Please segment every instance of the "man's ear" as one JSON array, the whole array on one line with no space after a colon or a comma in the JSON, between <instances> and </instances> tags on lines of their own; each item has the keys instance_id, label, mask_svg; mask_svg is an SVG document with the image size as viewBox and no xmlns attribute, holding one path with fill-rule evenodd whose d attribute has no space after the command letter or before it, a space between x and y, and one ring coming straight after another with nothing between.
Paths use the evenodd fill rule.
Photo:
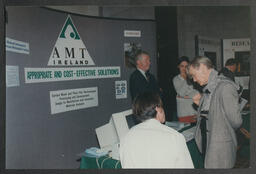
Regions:
<instances>
[{"instance_id":1,"label":"man's ear","mask_svg":"<svg viewBox=\"0 0 256 174\"><path fill-rule=\"evenodd\" d=\"M155 111L156 109L157 115L158 117L158 113L161 113L162 109L161 111L161 107L156 106Z\"/></svg>"},{"instance_id":2,"label":"man's ear","mask_svg":"<svg viewBox=\"0 0 256 174\"><path fill-rule=\"evenodd\" d=\"M165 120L165 118L163 118L163 114L159 114L164 111L161 109L162 108L157 106L155 109L157 112L155 119L159 121L161 123L163 123ZM163 121L163 119L164 119L164 120Z\"/></svg>"},{"instance_id":3,"label":"man's ear","mask_svg":"<svg viewBox=\"0 0 256 174\"><path fill-rule=\"evenodd\" d=\"M157 106L156 105L155 110L158 112L160 112L160 108Z\"/></svg>"},{"instance_id":4,"label":"man's ear","mask_svg":"<svg viewBox=\"0 0 256 174\"><path fill-rule=\"evenodd\" d=\"M160 112L159 107L156 106L155 109L157 113L156 114L156 119L159 120L159 117L158 119L159 115L158 113Z\"/></svg>"}]
</instances>

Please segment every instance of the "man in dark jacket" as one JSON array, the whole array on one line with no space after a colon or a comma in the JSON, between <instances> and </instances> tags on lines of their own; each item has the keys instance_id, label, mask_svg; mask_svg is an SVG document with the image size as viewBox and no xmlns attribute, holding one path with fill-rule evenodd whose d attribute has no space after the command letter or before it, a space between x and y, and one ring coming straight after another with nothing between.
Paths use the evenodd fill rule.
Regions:
<instances>
[{"instance_id":1,"label":"man in dark jacket","mask_svg":"<svg viewBox=\"0 0 256 174\"><path fill-rule=\"evenodd\" d=\"M229 78L233 81L235 81L235 74L237 66L237 63L235 59L233 58L231 58L227 60L225 64L225 67L221 69L221 72L220 70L219 74L223 74L225 76Z\"/></svg>"},{"instance_id":2,"label":"man in dark jacket","mask_svg":"<svg viewBox=\"0 0 256 174\"><path fill-rule=\"evenodd\" d=\"M160 94L160 89L156 80L154 76L150 73L149 74L150 62L150 57L148 53L144 51L140 51L135 55L136 70L131 74L129 82L130 92L132 99L132 100L139 94L145 92L155 92L159 94Z\"/></svg>"},{"instance_id":3,"label":"man in dark jacket","mask_svg":"<svg viewBox=\"0 0 256 174\"><path fill-rule=\"evenodd\" d=\"M226 77L227 77L233 81L234 83L235 81L235 74L237 67L237 61L233 58L231 58L227 60L225 64L225 67L220 70L222 71L219 71L218 75L222 74L223 75ZM239 85L239 89L238 92L239 96L241 96L243 91L243 87Z\"/></svg>"}]
</instances>

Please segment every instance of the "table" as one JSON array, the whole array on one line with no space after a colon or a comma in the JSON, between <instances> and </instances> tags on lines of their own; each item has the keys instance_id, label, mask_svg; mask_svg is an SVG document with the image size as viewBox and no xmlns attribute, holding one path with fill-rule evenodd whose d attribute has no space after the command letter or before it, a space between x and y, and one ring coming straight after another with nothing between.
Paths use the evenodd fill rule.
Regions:
<instances>
[{"instance_id":1,"label":"table","mask_svg":"<svg viewBox=\"0 0 256 174\"><path fill-rule=\"evenodd\" d=\"M80 169L98 169L102 168L106 169L115 168L119 169L121 168L121 164L120 161L113 159L108 156L103 156L99 158L95 158L83 156L82 155L80 165ZM203 159L197 147L196 143L194 139L190 140L192 141L187 142L187 146L189 151L195 168L203 168ZM181 132L193 127L195 125L191 125L180 130L179 132Z\"/></svg>"},{"instance_id":2,"label":"table","mask_svg":"<svg viewBox=\"0 0 256 174\"><path fill-rule=\"evenodd\" d=\"M108 169L112 169L114 168L119 169L121 168L121 164L120 161L113 159L112 158L108 156L104 156L97 158L82 156L81 159L80 165L80 169Z\"/></svg>"},{"instance_id":3,"label":"table","mask_svg":"<svg viewBox=\"0 0 256 174\"><path fill-rule=\"evenodd\" d=\"M82 158L81 156L80 169L89 169L110 168L115 168L119 169L121 168L121 164L120 161L113 159L108 156L104 156L99 158L94 158L83 156ZM193 163L195 168L203 168L203 159L197 147L196 143L194 139L190 140L192 141L187 142L187 146L189 150ZM239 153L240 155L250 159L250 143L248 139L248 143L245 144L247 145L242 146ZM250 133L250 113L248 113L242 115L243 122L241 127L242 127L249 131ZM180 130L179 132L182 132L194 126L195 125L191 125Z\"/></svg>"}]
</instances>

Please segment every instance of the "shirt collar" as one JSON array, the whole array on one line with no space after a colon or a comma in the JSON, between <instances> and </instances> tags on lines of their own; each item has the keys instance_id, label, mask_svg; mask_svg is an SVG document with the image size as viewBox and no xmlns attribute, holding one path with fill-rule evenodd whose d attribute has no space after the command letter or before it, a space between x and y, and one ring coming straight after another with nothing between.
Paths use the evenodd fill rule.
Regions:
<instances>
[{"instance_id":1,"label":"shirt collar","mask_svg":"<svg viewBox=\"0 0 256 174\"><path fill-rule=\"evenodd\" d=\"M185 80L181 75L180 73L178 76L181 80Z\"/></svg>"},{"instance_id":2,"label":"shirt collar","mask_svg":"<svg viewBox=\"0 0 256 174\"><path fill-rule=\"evenodd\" d=\"M161 124L160 121L159 121L155 118L151 118L145 121L146 122L148 123Z\"/></svg>"},{"instance_id":3,"label":"shirt collar","mask_svg":"<svg viewBox=\"0 0 256 174\"><path fill-rule=\"evenodd\" d=\"M215 88L217 84L217 79L218 73L215 69L211 69L213 70L211 71L208 79L208 84L203 88L203 92L206 93L211 93Z\"/></svg>"},{"instance_id":4,"label":"shirt collar","mask_svg":"<svg viewBox=\"0 0 256 174\"><path fill-rule=\"evenodd\" d=\"M147 80L146 76L145 71L141 70L142 69L137 68L142 74Z\"/></svg>"}]
</instances>

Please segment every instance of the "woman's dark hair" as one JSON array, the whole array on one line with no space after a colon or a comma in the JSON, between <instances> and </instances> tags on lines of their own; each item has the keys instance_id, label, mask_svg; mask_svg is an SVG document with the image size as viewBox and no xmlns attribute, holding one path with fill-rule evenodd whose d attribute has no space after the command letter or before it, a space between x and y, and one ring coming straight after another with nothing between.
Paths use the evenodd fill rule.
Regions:
<instances>
[{"instance_id":1,"label":"woman's dark hair","mask_svg":"<svg viewBox=\"0 0 256 174\"><path fill-rule=\"evenodd\" d=\"M189 63L189 58L187 56L183 56L179 58L178 61L178 65L180 65L183 61L187 61L185 62Z\"/></svg>"},{"instance_id":2,"label":"woman's dark hair","mask_svg":"<svg viewBox=\"0 0 256 174\"><path fill-rule=\"evenodd\" d=\"M157 111L154 109L157 107L162 107L162 101L160 97L157 93L149 92L139 94L134 100L133 105L133 113L139 120L144 121L149 119L154 118L156 117Z\"/></svg>"}]
</instances>

